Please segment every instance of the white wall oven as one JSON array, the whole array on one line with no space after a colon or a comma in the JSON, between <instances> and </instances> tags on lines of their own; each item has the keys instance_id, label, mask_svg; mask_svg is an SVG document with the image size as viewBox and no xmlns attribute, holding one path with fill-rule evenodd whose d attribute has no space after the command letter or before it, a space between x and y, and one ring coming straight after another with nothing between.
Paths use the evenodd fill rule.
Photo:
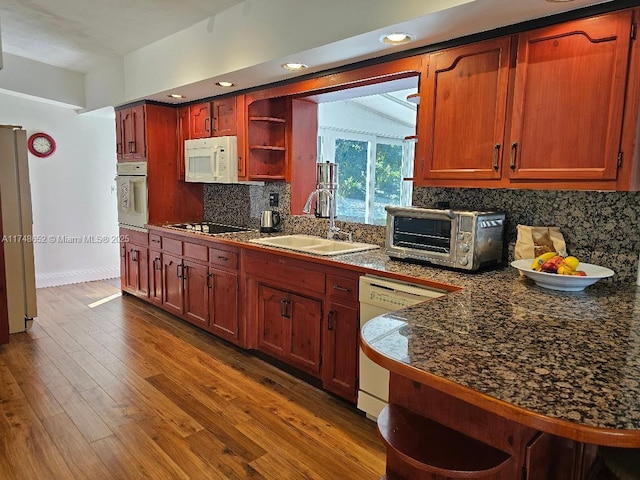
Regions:
<instances>
[{"instance_id":1,"label":"white wall oven","mask_svg":"<svg viewBox=\"0 0 640 480\"><path fill-rule=\"evenodd\" d=\"M118 221L120 226L125 227L144 228L148 221L147 176L147 162L124 162L117 164L117 172L116 181L117 187Z\"/></svg>"}]
</instances>

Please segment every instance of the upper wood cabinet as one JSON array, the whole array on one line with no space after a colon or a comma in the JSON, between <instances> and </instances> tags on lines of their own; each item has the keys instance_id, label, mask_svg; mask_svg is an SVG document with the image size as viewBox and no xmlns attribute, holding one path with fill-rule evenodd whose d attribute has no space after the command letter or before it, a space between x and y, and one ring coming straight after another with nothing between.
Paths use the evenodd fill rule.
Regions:
<instances>
[{"instance_id":1,"label":"upper wood cabinet","mask_svg":"<svg viewBox=\"0 0 640 480\"><path fill-rule=\"evenodd\" d=\"M511 179L549 179L614 180L617 174L631 33L632 11L627 11L565 23L520 34L518 38L518 60L515 75L513 110L509 141L510 156L509 175Z\"/></svg>"},{"instance_id":2,"label":"upper wood cabinet","mask_svg":"<svg viewBox=\"0 0 640 480\"><path fill-rule=\"evenodd\" d=\"M146 139L145 112L144 105L138 105L116 111L116 152L118 161L140 161L145 159L147 154L146 143Z\"/></svg>"},{"instance_id":3,"label":"upper wood cabinet","mask_svg":"<svg viewBox=\"0 0 640 480\"><path fill-rule=\"evenodd\" d=\"M237 134L236 97L229 97L224 99L218 100L212 102L212 114L213 136L232 136Z\"/></svg>"},{"instance_id":4,"label":"upper wood cabinet","mask_svg":"<svg viewBox=\"0 0 640 480\"><path fill-rule=\"evenodd\" d=\"M495 179L501 176L501 159L503 151L505 118L509 72L510 38L503 38L429 54L428 71L421 87L420 110L425 112L421 119L416 160L421 163L424 178L458 179Z\"/></svg>"},{"instance_id":5,"label":"upper wood cabinet","mask_svg":"<svg viewBox=\"0 0 640 480\"><path fill-rule=\"evenodd\" d=\"M211 136L211 102L206 102L189 106L190 128L189 139L206 138Z\"/></svg>"},{"instance_id":6,"label":"upper wood cabinet","mask_svg":"<svg viewBox=\"0 0 640 480\"><path fill-rule=\"evenodd\" d=\"M191 105L189 106L190 128L189 139L204 138L215 136L232 136L237 134L237 104L236 97L228 97L223 99Z\"/></svg>"},{"instance_id":7,"label":"upper wood cabinet","mask_svg":"<svg viewBox=\"0 0 640 480\"><path fill-rule=\"evenodd\" d=\"M638 47L631 42L634 11L628 10L569 22L521 33L511 38L500 38L428 54L428 68L422 78L414 179L420 186L622 190L634 188L633 172L638 168L632 165L621 166L623 156L633 163L638 118L638 81L640 69L631 58L639 58Z\"/></svg>"}]
</instances>

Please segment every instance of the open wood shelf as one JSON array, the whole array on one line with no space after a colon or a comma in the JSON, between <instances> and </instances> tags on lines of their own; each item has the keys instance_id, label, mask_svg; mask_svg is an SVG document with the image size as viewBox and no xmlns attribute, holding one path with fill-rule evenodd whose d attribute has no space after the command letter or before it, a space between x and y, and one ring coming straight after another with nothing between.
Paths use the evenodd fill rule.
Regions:
<instances>
[{"instance_id":1,"label":"open wood shelf","mask_svg":"<svg viewBox=\"0 0 640 480\"><path fill-rule=\"evenodd\" d=\"M378 418L378 429L385 444L406 462L415 468L449 478L485 478L500 471L511 458L509 454L430 419L399 405L389 404L383 409Z\"/></svg>"},{"instance_id":2,"label":"open wood shelf","mask_svg":"<svg viewBox=\"0 0 640 480\"><path fill-rule=\"evenodd\" d=\"M287 149L284 147L275 146L267 145L253 145L249 147L249 148L253 150L265 150L280 151L284 151Z\"/></svg>"},{"instance_id":3,"label":"open wood shelf","mask_svg":"<svg viewBox=\"0 0 640 480\"><path fill-rule=\"evenodd\" d=\"M253 116L248 118L251 121L260 122L281 123L286 123L286 120L283 118L272 117L262 116Z\"/></svg>"}]
</instances>

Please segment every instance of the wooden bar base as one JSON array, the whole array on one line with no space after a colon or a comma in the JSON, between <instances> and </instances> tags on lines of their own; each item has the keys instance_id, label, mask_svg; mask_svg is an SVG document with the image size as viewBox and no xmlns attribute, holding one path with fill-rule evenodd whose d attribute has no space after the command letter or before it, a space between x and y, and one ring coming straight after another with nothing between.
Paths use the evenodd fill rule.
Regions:
<instances>
[{"instance_id":1,"label":"wooden bar base","mask_svg":"<svg viewBox=\"0 0 640 480\"><path fill-rule=\"evenodd\" d=\"M488 480L588 480L597 455L597 447L538 431L504 418L425 385L391 372L390 381L390 403L381 413L378 419L379 432L387 447L386 480L449 480L462 478Z\"/></svg>"}]
</instances>

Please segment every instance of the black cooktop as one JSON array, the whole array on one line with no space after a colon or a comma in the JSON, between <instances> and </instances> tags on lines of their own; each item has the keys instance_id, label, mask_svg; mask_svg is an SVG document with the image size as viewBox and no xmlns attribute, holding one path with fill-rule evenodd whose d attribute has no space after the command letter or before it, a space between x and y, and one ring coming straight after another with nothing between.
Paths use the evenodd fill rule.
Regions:
<instances>
[{"instance_id":1,"label":"black cooktop","mask_svg":"<svg viewBox=\"0 0 640 480\"><path fill-rule=\"evenodd\" d=\"M249 230L246 228L206 222L200 223L188 223L168 225L170 227L189 231L193 231L201 233L216 234L226 233L243 232Z\"/></svg>"}]
</instances>

